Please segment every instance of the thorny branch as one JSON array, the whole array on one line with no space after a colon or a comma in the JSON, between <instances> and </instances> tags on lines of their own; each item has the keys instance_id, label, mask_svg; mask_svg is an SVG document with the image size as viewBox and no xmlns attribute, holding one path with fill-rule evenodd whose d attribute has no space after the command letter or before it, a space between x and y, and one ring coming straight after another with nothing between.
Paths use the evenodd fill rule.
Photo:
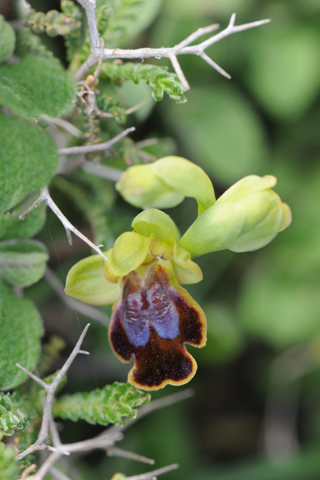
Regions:
<instances>
[{"instance_id":1,"label":"thorny branch","mask_svg":"<svg viewBox=\"0 0 320 480\"><path fill-rule=\"evenodd\" d=\"M91 69L98 62L99 58L100 41L97 26L95 14L96 6L96 0L79 0L80 5L84 8L86 13L88 25L90 36L90 53L88 58L82 65L74 77L78 80L81 80Z\"/></svg>"},{"instance_id":2,"label":"thorny branch","mask_svg":"<svg viewBox=\"0 0 320 480\"><path fill-rule=\"evenodd\" d=\"M37 441L27 449L16 457L17 460L21 460L29 454L39 449L43 449L48 437L49 433L50 424L52 420L52 407L55 393L62 379L66 374L71 365L78 354L87 354L89 353L80 349L82 343L90 324L87 324L73 350L61 369L58 372L52 383L48 384L32 373L27 370L21 365L17 364L17 367L30 376L35 381L44 388L47 394L43 414L42 423Z\"/></svg>"},{"instance_id":3,"label":"thorny branch","mask_svg":"<svg viewBox=\"0 0 320 480\"><path fill-rule=\"evenodd\" d=\"M106 142L100 143L99 144L79 146L64 148L59 149L58 151L60 155L69 155L82 154L102 151L110 149L114 144L118 142L132 132L135 131L135 127L130 127L125 130L110 140Z\"/></svg>"},{"instance_id":4,"label":"thorny branch","mask_svg":"<svg viewBox=\"0 0 320 480\"><path fill-rule=\"evenodd\" d=\"M198 29L182 41L173 47L149 48L127 49L115 49L103 48L103 60L124 59L137 59L154 58L158 59L165 58L169 59L178 77L186 91L190 89L190 86L177 59L177 55L186 55L190 54L199 56L207 63L219 73L229 79L232 77L224 70L204 52L209 47L230 35L269 23L271 19L266 19L237 26L235 24L236 15L234 12L231 17L228 25L225 29L206 40L196 45L190 45L203 36L211 33L215 31L219 28L219 24L214 24ZM87 60L76 73L75 77L78 81L85 76L94 65L98 62L99 58L100 45L95 47L93 45L94 42L90 42L91 47L90 54ZM85 8L90 32L90 36L95 34L94 30L91 26L95 20L95 12L90 5L96 0L82 0L79 2ZM95 42L97 41L95 36L94 36Z\"/></svg>"},{"instance_id":5,"label":"thorny branch","mask_svg":"<svg viewBox=\"0 0 320 480\"><path fill-rule=\"evenodd\" d=\"M52 199L46 186L45 188L41 189L41 193L37 200L23 213L19 217L22 221L30 213L42 203L46 203L47 206L53 211L65 228L69 243L72 244L72 240L70 232L72 232L86 243L93 249L105 260L107 260L107 258L101 250L99 245L97 246L77 229L71 223L64 215Z\"/></svg>"}]
</instances>

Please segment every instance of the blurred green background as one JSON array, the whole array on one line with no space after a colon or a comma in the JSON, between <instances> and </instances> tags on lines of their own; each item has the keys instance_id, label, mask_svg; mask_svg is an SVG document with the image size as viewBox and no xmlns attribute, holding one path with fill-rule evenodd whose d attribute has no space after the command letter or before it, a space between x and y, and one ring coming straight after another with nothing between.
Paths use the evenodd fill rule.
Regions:
<instances>
[{"instance_id":1,"label":"blurred green background","mask_svg":"<svg viewBox=\"0 0 320 480\"><path fill-rule=\"evenodd\" d=\"M189 349L198 362L198 373L189 386L195 391L193 398L157 412L135 424L126 434L120 447L156 459L155 469L171 463L179 463L181 467L163 478L179 480L320 480L320 133L320 2L315 0L164 0L159 15L149 29L133 42L132 46L172 46L201 26L217 22L224 28L233 12L237 13L237 25L270 17L271 24L231 36L206 52L233 77L227 81L197 56L181 56L180 63L191 87L186 104L177 105L167 97L160 105L153 102L148 89L126 85L118 90L119 99L132 105L147 95L147 106L128 121L138 127L134 140L157 137L162 139L150 152L158 156L169 153L184 156L202 166L211 177L218 195L243 176L272 174L278 177L277 193L292 207L293 224L262 251L242 254L219 252L198 259L204 274L204 281L187 289L205 310L208 320L208 343L203 350ZM70 371L69 391L88 390L115 380L125 381L128 367L120 364L111 353L105 327L92 322L85 346L91 353L90 358L78 358ZM72 347L87 319L72 312L60 302L43 281L29 289L28 295L37 300L44 319L47 335L58 334ZM90 253L85 246L75 239L73 249L67 243L62 227L50 213L47 224L40 235L51 252L50 266L63 281L72 263ZM101 451L78 461L78 466L83 478L109 479L116 470L133 476L151 468L128 460L107 457ZM118 234L128 229L137 210L127 205L113 193L113 186L106 183L104 214L108 242L111 246ZM64 211L68 210L78 227L86 230L87 220L79 215L79 210L70 210L62 180L57 179L51 190ZM190 199L170 212L183 233L196 215L196 207ZM67 422L63 434L68 441L98 433L96 428ZM177 391L173 386L152 395L155 399ZM167 66L165 60L153 61ZM49 8L58 8L54 1Z\"/></svg>"}]
</instances>

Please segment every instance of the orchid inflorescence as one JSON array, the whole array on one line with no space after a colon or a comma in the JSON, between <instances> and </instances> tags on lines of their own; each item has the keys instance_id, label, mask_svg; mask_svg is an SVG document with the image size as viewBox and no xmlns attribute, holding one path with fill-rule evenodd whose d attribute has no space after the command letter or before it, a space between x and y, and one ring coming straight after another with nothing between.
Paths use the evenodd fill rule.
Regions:
<instances>
[{"instance_id":1,"label":"orchid inflorescence","mask_svg":"<svg viewBox=\"0 0 320 480\"><path fill-rule=\"evenodd\" d=\"M98 305L114 304L109 329L109 339L115 355L123 362L128 362L134 357L135 363L129 374L128 380L134 386L147 390L157 390L168 384L179 385L187 383L195 374L198 365L185 348L185 343L202 348L206 342L206 319L203 310L180 284L195 284L204 279L200 268L192 258L216 251L227 249L237 252L244 252L258 249L270 243L275 236L291 223L291 210L271 188L276 185L276 177L269 175L262 177L250 175L237 182L216 200L211 180L200 167L181 157L168 156L146 165L136 165L129 168L122 176L116 187L125 200L137 207L146 208L133 219L131 232L126 232L119 236L113 247L105 253L107 260L96 254L82 260L72 267L67 278L66 293L89 304ZM174 207L182 202L185 197L194 197L198 204L198 217L181 238L178 228L169 215L158 209Z\"/></svg>"}]
</instances>

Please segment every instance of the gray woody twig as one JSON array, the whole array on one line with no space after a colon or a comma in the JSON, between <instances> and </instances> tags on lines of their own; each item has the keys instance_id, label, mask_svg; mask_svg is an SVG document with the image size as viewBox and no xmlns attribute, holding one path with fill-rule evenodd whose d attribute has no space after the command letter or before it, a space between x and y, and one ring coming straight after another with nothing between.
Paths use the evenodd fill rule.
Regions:
<instances>
[{"instance_id":1,"label":"gray woody twig","mask_svg":"<svg viewBox=\"0 0 320 480\"><path fill-rule=\"evenodd\" d=\"M58 218L65 228L69 243L72 244L72 241L70 232L72 232L81 239L93 249L105 260L107 260L107 258L101 250L99 246L97 246L77 229L76 229L64 215L52 199L46 186L45 188L41 189L41 193L37 200L22 214L18 217L22 220L30 213L42 203L46 203L47 205L53 212Z\"/></svg>"},{"instance_id":2,"label":"gray woody twig","mask_svg":"<svg viewBox=\"0 0 320 480\"><path fill-rule=\"evenodd\" d=\"M199 56L214 69L224 76L230 79L230 75L226 72L209 57L205 52L206 49L221 40L235 33L260 26L270 22L270 18L237 26L235 24L236 16L234 12L231 17L228 25L225 29L206 40L196 45L190 45L204 35L211 33L219 28L219 25L215 24L200 28L191 34L181 42L173 47L149 48L127 49L115 49L103 48L103 60L118 59L124 59L167 58L170 60L175 71L185 90L189 90L190 87L177 58L178 55L186 55L190 54ZM99 60L100 44L94 47L94 42L97 42L94 29L89 26L95 22L94 11L90 6L95 0L81 0L80 2L86 10L90 34L94 36L94 41L91 42L91 47L90 54L87 60L80 68L75 77L79 80L85 76L89 71Z\"/></svg>"},{"instance_id":3,"label":"gray woody twig","mask_svg":"<svg viewBox=\"0 0 320 480\"><path fill-rule=\"evenodd\" d=\"M44 388L47 394L43 414L41 427L37 441L27 449L16 457L17 460L21 460L29 454L37 450L42 449L48 437L50 424L52 420L52 408L54 397L56 390L75 358L79 354L87 354L89 353L80 349L82 343L90 324L87 324L73 350L61 369L58 372L55 378L51 384L48 384L32 373L27 370L21 365L17 364L17 367L30 376L35 381Z\"/></svg>"},{"instance_id":4,"label":"gray woody twig","mask_svg":"<svg viewBox=\"0 0 320 480\"><path fill-rule=\"evenodd\" d=\"M58 153L61 155L68 155L83 154L88 153L97 152L110 149L114 144L118 142L132 132L135 131L135 127L130 127L125 130L110 140L102 143L90 145L78 146L58 149Z\"/></svg>"}]
</instances>

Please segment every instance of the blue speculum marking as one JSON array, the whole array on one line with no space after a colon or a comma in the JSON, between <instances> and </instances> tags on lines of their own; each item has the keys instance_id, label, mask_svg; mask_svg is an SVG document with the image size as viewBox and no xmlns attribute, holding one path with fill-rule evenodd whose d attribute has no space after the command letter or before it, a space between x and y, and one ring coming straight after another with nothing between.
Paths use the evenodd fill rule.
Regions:
<instances>
[{"instance_id":1,"label":"blue speculum marking","mask_svg":"<svg viewBox=\"0 0 320 480\"><path fill-rule=\"evenodd\" d=\"M159 336L163 339L175 339L179 334L179 315L175 306L166 293L168 286L158 280L155 284L152 270L150 270L144 280L143 285L137 274L128 275L125 281L122 300L123 304L122 324L130 342L137 347L146 345L150 336L150 327L154 328Z\"/></svg>"},{"instance_id":2,"label":"blue speculum marking","mask_svg":"<svg viewBox=\"0 0 320 480\"><path fill-rule=\"evenodd\" d=\"M150 334L149 329L149 323L148 312L146 309L142 309L143 303L141 299L141 292L138 291L127 295L127 297L124 301L123 316L122 320L123 326L128 336L129 342L136 346L145 346L149 339Z\"/></svg>"},{"instance_id":3,"label":"blue speculum marking","mask_svg":"<svg viewBox=\"0 0 320 480\"><path fill-rule=\"evenodd\" d=\"M150 323L161 338L174 340L179 334L179 315L175 306L169 298L168 298L166 290L161 284L157 284L148 293L148 298L150 306L149 309L149 314L151 319Z\"/></svg>"}]
</instances>

